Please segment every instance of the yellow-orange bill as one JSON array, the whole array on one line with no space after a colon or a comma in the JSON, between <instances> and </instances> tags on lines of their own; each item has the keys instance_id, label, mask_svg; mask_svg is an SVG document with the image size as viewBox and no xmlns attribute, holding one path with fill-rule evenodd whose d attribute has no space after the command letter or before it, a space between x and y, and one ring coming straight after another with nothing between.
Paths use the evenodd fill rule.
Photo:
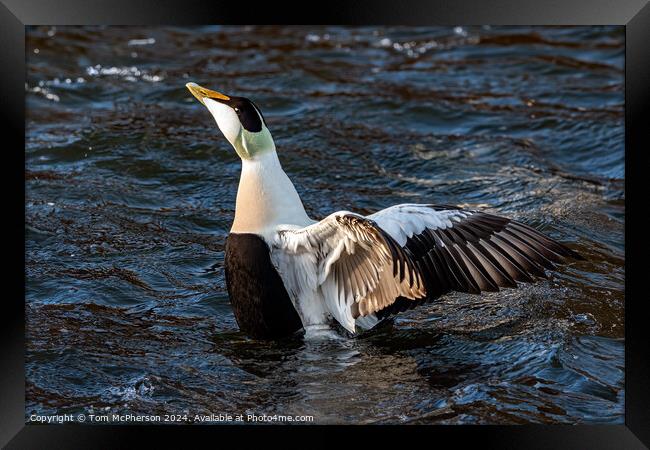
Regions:
<instances>
[{"instance_id":1,"label":"yellow-orange bill","mask_svg":"<svg viewBox=\"0 0 650 450\"><path fill-rule=\"evenodd\" d=\"M195 83L191 82L186 84L186 86L191 93L203 104L205 105L204 98L211 98L219 100L230 100L230 97L215 91L202 87Z\"/></svg>"}]
</instances>

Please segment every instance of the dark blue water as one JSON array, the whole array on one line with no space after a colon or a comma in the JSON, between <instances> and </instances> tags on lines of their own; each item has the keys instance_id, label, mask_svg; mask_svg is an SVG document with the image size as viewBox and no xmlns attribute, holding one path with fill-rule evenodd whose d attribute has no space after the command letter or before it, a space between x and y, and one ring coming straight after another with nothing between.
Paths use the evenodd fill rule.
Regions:
<instances>
[{"instance_id":1,"label":"dark blue water","mask_svg":"<svg viewBox=\"0 0 650 450\"><path fill-rule=\"evenodd\" d=\"M624 29L620 27L293 28L273 27L134 28L126 27L42 27L28 29L27 117L26 136L27 415L76 412L313 415L315 423L623 423L624 397L624 98L623 93ZM239 332L228 301L222 268L224 244L233 216L240 162L206 111L183 86L189 81L256 101L264 113L286 171L294 182L310 215L318 219L340 208L367 213L398 203L444 203L484 209L529 223L582 253L588 260L572 264L537 284L481 296L454 294L398 317L394 323L353 339L311 343L299 337L271 343L252 340Z\"/></svg>"}]
</instances>

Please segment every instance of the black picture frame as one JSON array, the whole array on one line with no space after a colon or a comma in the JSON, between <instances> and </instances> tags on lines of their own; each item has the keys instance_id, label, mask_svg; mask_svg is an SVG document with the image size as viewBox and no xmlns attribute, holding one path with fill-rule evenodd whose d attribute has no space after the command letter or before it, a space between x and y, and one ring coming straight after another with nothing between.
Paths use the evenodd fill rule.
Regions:
<instances>
[{"instance_id":1,"label":"black picture frame","mask_svg":"<svg viewBox=\"0 0 650 450\"><path fill-rule=\"evenodd\" d=\"M264 3L186 0L182 2L166 0L56 0L1 0L0 7L0 107L4 157L8 162L3 178L6 210L3 220L7 230L4 241L5 283L2 319L2 378L0 398L0 444L9 448L106 448L130 446L137 435L143 435L148 443L180 438L184 446L191 445L190 435L219 445L224 434L235 434L241 445L263 434L279 442L288 442L295 427L256 427L254 434L249 426L95 426L75 424L55 425L25 424L25 387L24 364L25 338L24 284L25 276L24 116L25 104L25 25L97 25L304 24L377 25L624 25L626 38L625 81L625 173L626 206L637 203L639 207L625 208L626 269L643 263L648 245L641 232L647 231L648 219L642 194L633 190L634 181L643 184L642 177L648 166L648 107L650 103L650 6L646 0L515 0L488 2L478 0L380 1L338 1L281 6L276 2ZM626 271L625 342L625 425L566 425L387 427L345 427L302 426L297 431L310 434L309 442L336 445L342 439L334 434L364 431L373 439L380 440L397 433L412 442L412 432L426 433L427 445L447 445L440 438L452 442L455 447L470 442L491 448L646 448L650 443L650 367L648 329L645 323L642 271Z\"/></svg>"}]
</instances>

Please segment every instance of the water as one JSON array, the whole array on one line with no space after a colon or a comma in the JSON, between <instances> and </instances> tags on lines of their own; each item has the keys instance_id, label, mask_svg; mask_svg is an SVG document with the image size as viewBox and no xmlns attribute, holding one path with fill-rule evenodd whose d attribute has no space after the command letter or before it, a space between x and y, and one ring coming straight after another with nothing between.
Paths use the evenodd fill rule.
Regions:
<instances>
[{"instance_id":1,"label":"water","mask_svg":"<svg viewBox=\"0 0 650 450\"><path fill-rule=\"evenodd\" d=\"M623 423L624 400L624 98L623 91L624 35L623 27L288 28L276 27L135 28L121 27L41 27L28 29L27 120L26 139L27 415L79 412L153 414L264 414L313 415L315 423ZM251 340L238 331L226 292L223 268L224 241L233 217L240 162L206 111L183 86L189 81L254 100L263 110L281 159L312 217L321 218L341 208L367 213L401 202L434 202L480 208L522 220L569 244L587 258L555 273L547 281L480 297L455 294L400 316L392 323L353 339L305 341L300 336L273 343Z\"/></svg>"}]
</instances>

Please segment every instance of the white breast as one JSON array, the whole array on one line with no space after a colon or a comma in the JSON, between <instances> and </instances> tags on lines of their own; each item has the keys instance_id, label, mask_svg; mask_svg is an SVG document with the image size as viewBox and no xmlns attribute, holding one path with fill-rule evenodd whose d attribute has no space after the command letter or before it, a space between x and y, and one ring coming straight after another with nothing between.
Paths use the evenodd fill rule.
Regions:
<instances>
[{"instance_id":1,"label":"white breast","mask_svg":"<svg viewBox=\"0 0 650 450\"><path fill-rule=\"evenodd\" d=\"M274 150L258 155L254 158L242 160L242 171L237 196L235 218L231 231L235 233L252 233L269 238L278 225L289 225L301 227L314 223L307 215L301 200L293 184L283 170Z\"/></svg>"}]
</instances>

